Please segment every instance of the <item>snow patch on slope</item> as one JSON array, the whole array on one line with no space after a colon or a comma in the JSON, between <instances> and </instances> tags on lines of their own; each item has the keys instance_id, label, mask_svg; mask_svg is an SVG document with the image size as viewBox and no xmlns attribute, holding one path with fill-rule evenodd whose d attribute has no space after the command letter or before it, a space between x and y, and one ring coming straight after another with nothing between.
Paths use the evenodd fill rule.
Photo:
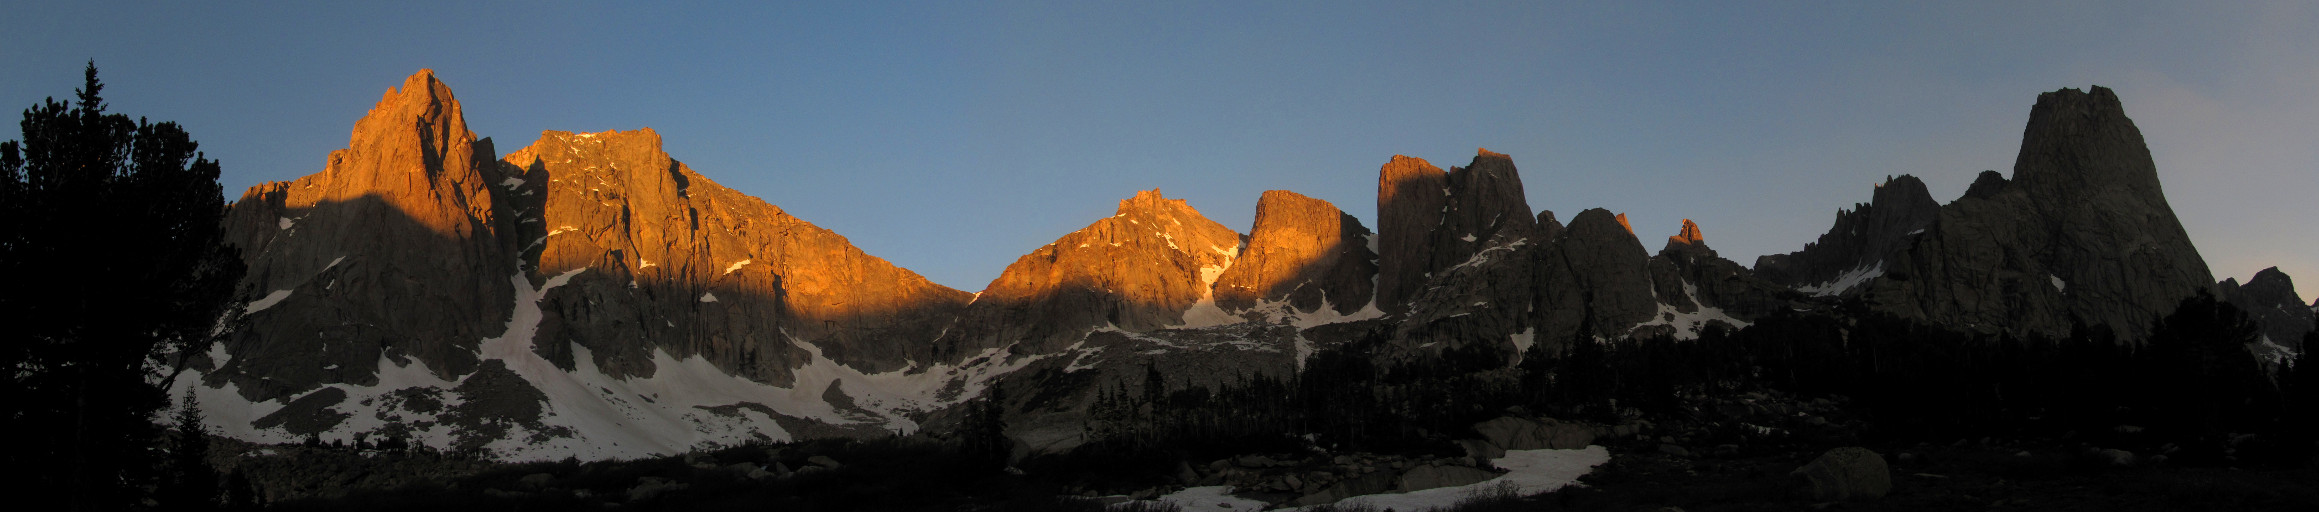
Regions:
<instances>
[{"instance_id":1,"label":"snow patch on slope","mask_svg":"<svg viewBox=\"0 0 2319 512\"><path fill-rule=\"evenodd\" d=\"M1373 300L1366 304L1362 308L1351 313L1339 313L1334 304L1324 296L1321 304L1313 310L1305 311L1297 309L1286 300L1260 300L1245 312L1264 315L1266 323L1291 325L1300 330L1326 325L1372 319L1385 316Z\"/></svg>"},{"instance_id":2,"label":"snow patch on slope","mask_svg":"<svg viewBox=\"0 0 2319 512\"><path fill-rule=\"evenodd\" d=\"M1510 341L1517 349L1517 354L1525 354L1528 349L1534 345L1535 327L1524 328L1522 332L1510 335Z\"/></svg>"},{"instance_id":3,"label":"snow patch on slope","mask_svg":"<svg viewBox=\"0 0 2319 512\"><path fill-rule=\"evenodd\" d=\"M1870 280L1883 275L1883 263L1879 262L1873 266L1862 266L1840 275L1835 279L1825 283L1798 287L1796 290L1820 296L1832 296L1841 294Z\"/></svg>"},{"instance_id":4,"label":"snow patch on slope","mask_svg":"<svg viewBox=\"0 0 2319 512\"><path fill-rule=\"evenodd\" d=\"M1651 320L1637 324L1635 328L1662 325L1674 326L1674 338L1680 340L1696 340L1710 321L1719 321L1729 324L1735 329L1750 326L1750 322L1741 321L1725 313L1722 309L1706 306L1698 300L1696 284L1684 283L1684 292L1695 306L1696 311L1688 313L1678 311L1674 306L1662 303L1658 305L1659 311Z\"/></svg>"},{"instance_id":5,"label":"snow patch on slope","mask_svg":"<svg viewBox=\"0 0 2319 512\"><path fill-rule=\"evenodd\" d=\"M1239 244L1228 250L1214 245L1210 249L1224 255L1224 261L1219 264L1203 267L1200 271L1202 296L1194 305L1182 314L1180 323L1171 328L1197 328L1231 324L1243 322L1243 318L1227 313L1215 304L1213 294L1215 282L1235 261L1242 248Z\"/></svg>"},{"instance_id":6,"label":"snow patch on slope","mask_svg":"<svg viewBox=\"0 0 2319 512\"><path fill-rule=\"evenodd\" d=\"M292 294L293 290L287 289L272 291L266 296L248 304L244 311L243 315L253 314L271 308L287 298Z\"/></svg>"}]
</instances>

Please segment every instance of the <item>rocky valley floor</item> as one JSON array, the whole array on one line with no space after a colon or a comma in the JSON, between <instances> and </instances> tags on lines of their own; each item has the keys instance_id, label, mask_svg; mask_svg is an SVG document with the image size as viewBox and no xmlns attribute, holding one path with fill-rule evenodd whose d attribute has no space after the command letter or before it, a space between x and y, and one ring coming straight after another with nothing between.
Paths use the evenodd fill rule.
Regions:
<instances>
[{"instance_id":1,"label":"rocky valley floor","mask_svg":"<svg viewBox=\"0 0 2319 512\"><path fill-rule=\"evenodd\" d=\"M1530 423L1534 433L1480 432L1478 441L1517 444L1504 436L1534 436L1542 442L1568 442L1559 436L1582 425L1598 434L1585 449L1512 450L1478 455L1472 439L1441 444L1451 449L1400 453L1330 452L1248 453L1182 464L1035 458L1005 469L925 437L748 445L671 457L618 461L505 464L432 452L334 446L219 444L217 465L243 474L278 510L410 510L414 509L593 510L1247 510L1681 510L1686 511L1829 510L2319 510L2319 471L2303 468L2245 468L2168 461L2157 453L2135 453L2062 439L1960 439L1943 442L1866 441L1857 434L1874 430L1846 408L1844 398L1747 393L1722 397L1685 396L1683 414L1593 422ZM1885 460L1889 490L1877 498L1831 501L1814 495L1796 471L1841 445L1865 447Z\"/></svg>"}]
</instances>

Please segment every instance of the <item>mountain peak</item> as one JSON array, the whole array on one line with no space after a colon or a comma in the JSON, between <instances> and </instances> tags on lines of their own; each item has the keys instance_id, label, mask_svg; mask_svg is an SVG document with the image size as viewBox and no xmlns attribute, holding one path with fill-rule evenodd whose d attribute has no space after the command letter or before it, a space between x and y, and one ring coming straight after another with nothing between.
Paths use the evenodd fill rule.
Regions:
<instances>
[{"instance_id":1,"label":"mountain peak","mask_svg":"<svg viewBox=\"0 0 2319 512\"><path fill-rule=\"evenodd\" d=\"M2093 85L2088 92L2070 88L2039 94L2026 127L2013 179L2043 199L2068 200L2105 188L2118 187L2163 202L2158 176L2141 132L2126 114L2118 96L2108 88Z\"/></svg>"},{"instance_id":2,"label":"mountain peak","mask_svg":"<svg viewBox=\"0 0 2319 512\"><path fill-rule=\"evenodd\" d=\"M1163 211L1175 208L1188 208L1186 201L1181 199L1166 199L1159 188L1139 191L1130 198L1121 200L1117 211L1118 215L1138 211Z\"/></svg>"},{"instance_id":3,"label":"mountain peak","mask_svg":"<svg viewBox=\"0 0 2319 512\"><path fill-rule=\"evenodd\" d=\"M1510 158L1509 155L1501 153L1494 152L1485 148L1477 148L1477 152L1476 157L1479 158L1485 157L1504 158Z\"/></svg>"},{"instance_id":4,"label":"mountain peak","mask_svg":"<svg viewBox=\"0 0 2319 512\"><path fill-rule=\"evenodd\" d=\"M1262 301L1286 300L1297 312L1310 312L1324 305L1333 305L1339 313L1353 313L1369 302L1372 289L1371 277L1375 274L1373 255L1365 246L1369 230L1331 203L1285 190L1268 190L1261 195L1246 251L1216 281L1216 303L1226 311L1244 311Z\"/></svg>"},{"instance_id":5,"label":"mountain peak","mask_svg":"<svg viewBox=\"0 0 2319 512\"><path fill-rule=\"evenodd\" d=\"M1669 238L1669 244L1672 245L1678 244L1690 246L1703 245L1704 242L1703 237L1697 225L1690 219L1684 219L1679 234Z\"/></svg>"},{"instance_id":6,"label":"mountain peak","mask_svg":"<svg viewBox=\"0 0 2319 512\"><path fill-rule=\"evenodd\" d=\"M422 69L407 78L401 86L389 89L357 125L350 135L349 146L354 147L390 131L406 130L415 126L446 138L465 137L460 142L472 141L476 137L467 132L460 106L449 87L437 78L431 69Z\"/></svg>"},{"instance_id":7,"label":"mountain peak","mask_svg":"<svg viewBox=\"0 0 2319 512\"><path fill-rule=\"evenodd\" d=\"M1379 170L1376 210L1378 215L1377 240L1378 275L1376 293L1377 302L1387 311L1398 311L1404 302L1423 289L1426 276L1432 269L1432 232L1442 223L1448 204L1448 179L1445 171L1420 158L1394 154Z\"/></svg>"}]
</instances>

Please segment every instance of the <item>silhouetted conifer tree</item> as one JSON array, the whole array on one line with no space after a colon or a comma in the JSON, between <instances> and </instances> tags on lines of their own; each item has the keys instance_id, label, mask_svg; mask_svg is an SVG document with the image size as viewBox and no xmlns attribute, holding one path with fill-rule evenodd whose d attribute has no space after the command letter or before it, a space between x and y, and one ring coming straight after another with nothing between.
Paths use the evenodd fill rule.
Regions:
<instances>
[{"instance_id":1,"label":"silhouetted conifer tree","mask_svg":"<svg viewBox=\"0 0 2319 512\"><path fill-rule=\"evenodd\" d=\"M208 462L209 446L208 434L202 423L200 406L192 388L187 388L178 411L173 417L175 425L171 439L168 471L157 491L156 501L168 510L191 511L216 510L220 502L218 476Z\"/></svg>"},{"instance_id":2,"label":"silhouetted conifer tree","mask_svg":"<svg viewBox=\"0 0 2319 512\"><path fill-rule=\"evenodd\" d=\"M1005 434L1005 400L1002 387L994 384L980 397L971 402L961 429L963 449L968 457L989 464L993 467L1002 467L1006 465L1011 454L1011 445Z\"/></svg>"},{"instance_id":3,"label":"silhouetted conifer tree","mask_svg":"<svg viewBox=\"0 0 2319 512\"><path fill-rule=\"evenodd\" d=\"M0 289L0 378L0 436L16 447L0 452L5 467L27 469L7 485L26 487L10 494L25 509L118 510L140 502L154 481L160 432L153 415L170 401L166 388L176 369L167 355L199 353L211 340L244 268L235 252L223 243L221 221L225 203L217 181L219 166L196 151L197 145L175 122L153 123L107 112L93 62L74 103L47 100L23 112L22 141L0 142L0 273L11 281Z\"/></svg>"}]
</instances>

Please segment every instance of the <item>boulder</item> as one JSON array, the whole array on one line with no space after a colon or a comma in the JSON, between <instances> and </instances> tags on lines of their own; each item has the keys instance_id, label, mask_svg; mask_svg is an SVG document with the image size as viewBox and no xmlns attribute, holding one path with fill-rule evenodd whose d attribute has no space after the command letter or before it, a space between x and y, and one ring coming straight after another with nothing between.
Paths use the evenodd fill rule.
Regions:
<instances>
[{"instance_id":1,"label":"boulder","mask_svg":"<svg viewBox=\"0 0 2319 512\"><path fill-rule=\"evenodd\" d=\"M1812 499L1825 502L1844 501L1862 501L1880 499L1892 488L1890 469L1881 455L1861 447L1842 447L1830 450L1806 465L1792 472L1791 476L1799 479L1802 493Z\"/></svg>"},{"instance_id":2,"label":"boulder","mask_svg":"<svg viewBox=\"0 0 2319 512\"><path fill-rule=\"evenodd\" d=\"M807 458L807 462L822 467L832 469L836 469L842 467L841 463L829 457L820 455L816 455Z\"/></svg>"},{"instance_id":3,"label":"boulder","mask_svg":"<svg viewBox=\"0 0 2319 512\"><path fill-rule=\"evenodd\" d=\"M1592 428L1584 424L1557 421L1550 418L1540 421L1508 416L1475 424L1472 428L1489 443L1505 450L1552 449L1575 449L1584 448L1593 443L1595 436Z\"/></svg>"},{"instance_id":4,"label":"boulder","mask_svg":"<svg viewBox=\"0 0 2319 512\"><path fill-rule=\"evenodd\" d=\"M1490 441L1478 439L1464 439L1456 441L1468 456L1481 461L1493 460L1504 457L1505 449Z\"/></svg>"},{"instance_id":5,"label":"boulder","mask_svg":"<svg viewBox=\"0 0 2319 512\"><path fill-rule=\"evenodd\" d=\"M633 502L651 499L669 491L680 490L688 488L688 484L677 482L672 482L662 478L648 476L639 478L638 483L627 490L627 501Z\"/></svg>"},{"instance_id":6,"label":"boulder","mask_svg":"<svg viewBox=\"0 0 2319 512\"><path fill-rule=\"evenodd\" d=\"M1669 456L1680 457L1688 457L1692 455L1689 450L1679 445L1670 443L1660 444L1658 451Z\"/></svg>"},{"instance_id":7,"label":"boulder","mask_svg":"<svg viewBox=\"0 0 2319 512\"><path fill-rule=\"evenodd\" d=\"M1396 484L1397 474L1388 472L1375 472L1345 479L1315 492L1309 493L1290 502L1289 506L1312 506L1332 503L1349 497L1387 492Z\"/></svg>"},{"instance_id":8,"label":"boulder","mask_svg":"<svg viewBox=\"0 0 2319 512\"><path fill-rule=\"evenodd\" d=\"M1184 485L1192 485L1200 480L1199 473L1194 470L1189 464L1183 461L1179 461L1175 470L1175 477Z\"/></svg>"},{"instance_id":9,"label":"boulder","mask_svg":"<svg viewBox=\"0 0 2319 512\"><path fill-rule=\"evenodd\" d=\"M1396 483L1396 490L1402 493L1434 488L1459 486L1486 481L1497 477L1498 473L1470 467L1445 465L1422 465L1402 473Z\"/></svg>"}]
</instances>

